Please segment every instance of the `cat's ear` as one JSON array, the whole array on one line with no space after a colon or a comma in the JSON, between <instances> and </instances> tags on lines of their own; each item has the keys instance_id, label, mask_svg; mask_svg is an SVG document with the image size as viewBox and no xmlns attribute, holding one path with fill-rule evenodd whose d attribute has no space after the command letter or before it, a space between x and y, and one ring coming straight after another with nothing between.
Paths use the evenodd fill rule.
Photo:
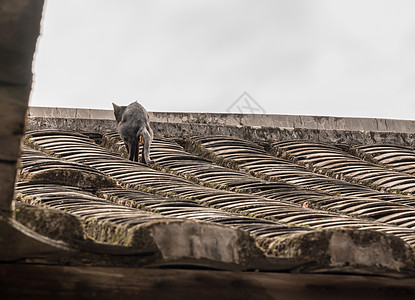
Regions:
<instances>
[{"instance_id":1,"label":"cat's ear","mask_svg":"<svg viewBox=\"0 0 415 300\"><path fill-rule=\"evenodd\" d=\"M116 120L118 124L121 120L121 117L122 113L120 108L122 108L114 103L112 103L114 111L114 115L116 119Z\"/></svg>"}]
</instances>

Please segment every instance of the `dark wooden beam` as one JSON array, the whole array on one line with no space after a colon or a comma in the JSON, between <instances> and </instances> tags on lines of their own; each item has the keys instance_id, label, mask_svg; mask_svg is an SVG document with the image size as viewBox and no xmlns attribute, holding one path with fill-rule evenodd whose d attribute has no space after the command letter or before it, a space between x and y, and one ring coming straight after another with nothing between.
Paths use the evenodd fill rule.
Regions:
<instances>
[{"instance_id":1,"label":"dark wooden beam","mask_svg":"<svg viewBox=\"0 0 415 300\"><path fill-rule=\"evenodd\" d=\"M2 299L151 299L291 299L317 299L322 300L331 299L415 299L415 278L397 278L362 276L318 274L320 275L302 274L218 271L206 270L161 269L80 267L11 264L2 264L0 268L0 288Z\"/></svg>"}]
</instances>

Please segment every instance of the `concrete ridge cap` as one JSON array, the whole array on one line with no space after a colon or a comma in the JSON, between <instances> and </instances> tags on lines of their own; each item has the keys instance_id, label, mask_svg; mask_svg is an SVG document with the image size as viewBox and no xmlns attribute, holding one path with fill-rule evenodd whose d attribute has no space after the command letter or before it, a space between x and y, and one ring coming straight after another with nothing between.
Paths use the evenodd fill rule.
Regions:
<instances>
[{"instance_id":1,"label":"concrete ridge cap","mask_svg":"<svg viewBox=\"0 0 415 300\"><path fill-rule=\"evenodd\" d=\"M271 244L268 255L272 254L278 257L294 258L298 257L305 261L310 260L317 261L318 268L325 267L332 268L340 267L340 269L350 266L373 269L380 268L394 272L399 272L404 271L413 274L415 269L414 248L392 234L371 229L336 228L313 231L298 235L291 235L284 239L276 240L276 242Z\"/></svg>"},{"instance_id":2,"label":"concrete ridge cap","mask_svg":"<svg viewBox=\"0 0 415 300\"><path fill-rule=\"evenodd\" d=\"M130 231L134 232L130 247L141 247L146 244L147 247L156 249L161 254L163 259L167 261L172 260L189 258L194 259L205 259L224 263L239 264L243 265L249 264L251 259L265 258L262 250L258 247L254 238L247 232L241 229L231 227L205 221L174 218L167 218L141 224L131 228Z\"/></svg>"},{"instance_id":3,"label":"concrete ridge cap","mask_svg":"<svg viewBox=\"0 0 415 300\"><path fill-rule=\"evenodd\" d=\"M266 128L294 129L298 128L307 129L349 131L411 133L415 133L415 121L411 120L372 118L346 117L324 116L294 115L264 114L266 115L254 114L209 113L199 112L149 112L151 122L179 124L211 124L220 126L250 127L255 129ZM56 119L76 119L99 120L114 120L113 111L104 109L71 108L49 107L29 107L28 117L36 117Z\"/></svg>"}]
</instances>

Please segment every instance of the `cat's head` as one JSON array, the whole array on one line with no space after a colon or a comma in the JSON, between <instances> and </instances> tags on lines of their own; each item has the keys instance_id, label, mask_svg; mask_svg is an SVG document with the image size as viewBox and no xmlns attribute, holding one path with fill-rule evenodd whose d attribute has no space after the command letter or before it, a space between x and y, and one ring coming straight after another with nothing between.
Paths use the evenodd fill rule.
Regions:
<instances>
[{"instance_id":1,"label":"cat's head","mask_svg":"<svg viewBox=\"0 0 415 300\"><path fill-rule=\"evenodd\" d=\"M121 122L122 118L122 116L126 108L126 106L119 106L114 103L112 103L114 111L114 115L116 119L117 123L117 124Z\"/></svg>"}]
</instances>

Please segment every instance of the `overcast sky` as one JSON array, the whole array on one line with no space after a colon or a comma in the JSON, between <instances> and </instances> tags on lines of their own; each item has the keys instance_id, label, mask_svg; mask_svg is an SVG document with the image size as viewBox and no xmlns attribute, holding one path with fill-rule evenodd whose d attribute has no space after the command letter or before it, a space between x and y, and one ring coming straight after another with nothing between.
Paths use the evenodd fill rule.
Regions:
<instances>
[{"instance_id":1,"label":"overcast sky","mask_svg":"<svg viewBox=\"0 0 415 300\"><path fill-rule=\"evenodd\" d=\"M267 113L284 114L380 117L384 118L415 119L415 0L251 0L147 0L48 0L46 4L34 68L34 87L30 104L34 106L48 106L111 109L111 102L124 105L137 100L151 111L225 112L245 90Z\"/></svg>"}]
</instances>

